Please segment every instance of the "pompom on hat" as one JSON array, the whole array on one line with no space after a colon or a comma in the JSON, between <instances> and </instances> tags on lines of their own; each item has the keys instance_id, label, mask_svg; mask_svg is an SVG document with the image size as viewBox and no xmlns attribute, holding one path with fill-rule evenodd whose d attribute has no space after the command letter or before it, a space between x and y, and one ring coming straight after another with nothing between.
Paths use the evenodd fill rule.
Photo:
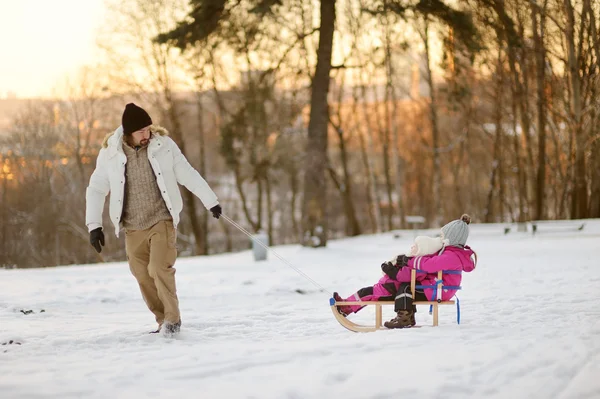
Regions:
<instances>
[{"instance_id":1,"label":"pompom on hat","mask_svg":"<svg viewBox=\"0 0 600 399\"><path fill-rule=\"evenodd\" d=\"M447 240L449 246L465 246L469 235L469 225L471 221L471 217L467 214L463 214L460 219L454 220L443 226L441 230L442 234L442 239Z\"/></svg>"}]
</instances>

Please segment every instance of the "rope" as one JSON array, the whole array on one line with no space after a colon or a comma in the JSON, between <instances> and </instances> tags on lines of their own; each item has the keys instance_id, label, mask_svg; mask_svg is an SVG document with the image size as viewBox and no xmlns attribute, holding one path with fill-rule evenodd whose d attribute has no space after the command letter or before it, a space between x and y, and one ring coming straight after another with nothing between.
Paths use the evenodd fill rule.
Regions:
<instances>
[{"instance_id":1,"label":"rope","mask_svg":"<svg viewBox=\"0 0 600 399\"><path fill-rule=\"evenodd\" d=\"M333 294L327 290L299 269L286 260L281 256L274 250L268 246L264 244L257 239L250 233L237 223L221 212L221 216L231 224L242 232L252 240L264 248L269 251L278 258L285 264L293 269L299 274L308 280L323 292L323 291L328 293L331 295Z\"/></svg>"}]
</instances>

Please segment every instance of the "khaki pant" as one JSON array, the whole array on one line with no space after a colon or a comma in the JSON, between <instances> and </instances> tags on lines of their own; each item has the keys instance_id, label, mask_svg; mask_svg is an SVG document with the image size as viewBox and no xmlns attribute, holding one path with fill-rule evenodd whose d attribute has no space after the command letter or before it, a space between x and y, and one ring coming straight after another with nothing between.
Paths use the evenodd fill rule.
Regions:
<instances>
[{"instance_id":1,"label":"khaki pant","mask_svg":"<svg viewBox=\"0 0 600 399\"><path fill-rule=\"evenodd\" d=\"M147 230L126 230L126 251L131 272L138 282L142 295L149 309L155 316L157 323L161 324L165 321L176 323L180 321L179 305L176 293L175 272L174 264L177 256L176 241L176 231L171 220L159 222Z\"/></svg>"}]
</instances>

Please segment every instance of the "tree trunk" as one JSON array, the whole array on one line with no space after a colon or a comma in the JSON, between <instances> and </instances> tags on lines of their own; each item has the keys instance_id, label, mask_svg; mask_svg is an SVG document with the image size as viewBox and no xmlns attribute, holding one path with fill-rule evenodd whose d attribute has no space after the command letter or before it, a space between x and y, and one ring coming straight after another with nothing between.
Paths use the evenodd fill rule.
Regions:
<instances>
[{"instance_id":1,"label":"tree trunk","mask_svg":"<svg viewBox=\"0 0 600 399\"><path fill-rule=\"evenodd\" d=\"M338 134L341 160L343 172L343 184L340 188L340 193L343 199L347 223L346 232L349 236L356 236L361 234L361 230L359 222L356 215L352 186L351 176L348 167L347 151L346 149L344 133L341 127L337 127L336 130Z\"/></svg>"},{"instance_id":2,"label":"tree trunk","mask_svg":"<svg viewBox=\"0 0 600 399\"><path fill-rule=\"evenodd\" d=\"M495 128L494 152L493 153L492 172L490 178L490 185L488 193L486 210L485 215L485 223L491 223L495 221L494 206L494 194L496 187L496 181L500 180L499 172L502 164L501 160L502 140L504 133L502 125L502 116L503 112L502 105L502 92L504 88L504 69L502 61L502 49L499 45L498 52L498 60L496 72L496 89L494 94L495 106L494 112ZM502 215L501 211L503 198L499 194L497 202L499 209L498 213Z\"/></svg>"},{"instance_id":3,"label":"tree trunk","mask_svg":"<svg viewBox=\"0 0 600 399\"><path fill-rule=\"evenodd\" d=\"M267 217L267 229L269 244L271 246L276 244L274 240L273 222L273 218L274 210L272 204L272 200L271 183L267 174L264 178L265 184L266 195Z\"/></svg>"},{"instance_id":4,"label":"tree trunk","mask_svg":"<svg viewBox=\"0 0 600 399\"><path fill-rule=\"evenodd\" d=\"M391 160L392 168L395 178L394 185L397 198L397 212L399 220L398 227L404 228L404 212L402 202L402 160L399 153L399 135L396 123L396 118L398 113L398 109L396 95L393 84L393 78L394 72L392 58L390 30L388 21L386 20L385 32L386 64L386 97L390 100L386 102L386 107L389 130L393 140L390 144L392 149ZM391 110L387 110L391 107Z\"/></svg>"},{"instance_id":5,"label":"tree trunk","mask_svg":"<svg viewBox=\"0 0 600 399\"><path fill-rule=\"evenodd\" d=\"M524 182L525 178L523 171L523 162L521 157L520 144L519 138L517 134L517 99L513 91L512 101L513 135L514 156L517 173L516 180L517 178L517 187L518 205L519 213L516 221L521 223L526 222L525 211L525 204L527 201L526 187Z\"/></svg>"},{"instance_id":6,"label":"tree trunk","mask_svg":"<svg viewBox=\"0 0 600 399\"><path fill-rule=\"evenodd\" d=\"M592 127L591 142L591 153L590 160L592 164L590 166L592 174L591 177L591 186L590 201L588 217L593 218L600 218L600 125L600 116L598 111L594 109L593 113L591 127ZM597 67L600 68L600 36L598 32L596 17L594 14L589 0L584 0L584 6L587 10L590 23L590 31L591 39L595 53ZM599 86L597 85L592 93L592 98L596 98Z\"/></svg>"},{"instance_id":7,"label":"tree trunk","mask_svg":"<svg viewBox=\"0 0 600 399\"><path fill-rule=\"evenodd\" d=\"M294 239L297 239L300 232L299 229L299 224L296 218L296 205L298 196L299 188L299 180L296 169L289 170L289 181L291 190L290 209L290 216L292 224Z\"/></svg>"},{"instance_id":8,"label":"tree trunk","mask_svg":"<svg viewBox=\"0 0 600 399\"><path fill-rule=\"evenodd\" d=\"M2 232L2 250L0 253L0 264L9 264L10 262L12 250L10 250L11 246L8 239L9 213L9 209L7 201L7 184L8 176L5 175L3 170L0 167L0 178L2 182L2 203L3 205L0 209ZM4 166L1 164L0 162L0 166Z\"/></svg>"},{"instance_id":9,"label":"tree trunk","mask_svg":"<svg viewBox=\"0 0 600 399\"><path fill-rule=\"evenodd\" d=\"M372 111L368 109L366 86L364 84L361 89L363 101L363 110L365 121L367 136L367 145L365 149L365 161L368 165L367 169L369 186L369 192L372 199L372 213L373 211L376 227L374 232L378 232L383 231L381 210L377 184L377 180L375 172L375 165L373 159L373 154L375 154L373 139L372 121L370 117ZM364 142L364 138L361 135L361 138Z\"/></svg>"},{"instance_id":10,"label":"tree trunk","mask_svg":"<svg viewBox=\"0 0 600 399\"><path fill-rule=\"evenodd\" d=\"M239 169L239 165L234 168L234 176L236 185L236 189L240 198L243 212L248 222L251 226L253 231L256 232L260 229L261 225L260 218L254 221L250 212L250 208L248 205L248 201L247 197L243 188L243 178ZM258 194L259 202L259 208L261 204L260 198L261 200L260 187ZM258 213L260 216L260 211Z\"/></svg>"},{"instance_id":11,"label":"tree trunk","mask_svg":"<svg viewBox=\"0 0 600 399\"><path fill-rule=\"evenodd\" d=\"M438 150L440 137L438 124L437 107L435 88L432 76L429 41L428 40L429 23L426 17L425 21L424 32L421 37L424 43L425 49L427 81L430 91L430 100L429 104L430 112L430 119L432 131L433 170L433 184L432 188L433 202L433 217L431 221L431 226L438 226L442 217L440 204L442 196L441 181L441 175L440 154Z\"/></svg>"},{"instance_id":12,"label":"tree trunk","mask_svg":"<svg viewBox=\"0 0 600 399\"><path fill-rule=\"evenodd\" d=\"M517 66L519 62L515 49L522 42L522 38L520 38L514 28L514 22L506 12L505 5L503 0L498 0L494 2L493 6L501 22L503 34L505 35L507 53L512 79L511 90L512 98L513 130L513 141L515 153L515 158L517 170L517 180L519 211L518 222L525 222L527 218L527 204L529 204L529 197L527 189L527 178L525 168L527 162L522 159L519 140L517 130L519 117L521 121L523 134L528 134L529 126L526 103L524 99L523 86ZM523 67L524 63L518 66Z\"/></svg>"},{"instance_id":13,"label":"tree trunk","mask_svg":"<svg viewBox=\"0 0 600 399\"><path fill-rule=\"evenodd\" d=\"M596 65L600 68L600 36L598 32L596 17L593 10L591 6L590 0L584 0L584 9L587 10L587 14L590 20L590 39L592 43L593 48L595 52Z\"/></svg>"},{"instance_id":14,"label":"tree trunk","mask_svg":"<svg viewBox=\"0 0 600 399\"><path fill-rule=\"evenodd\" d=\"M379 225L375 210L376 204L374 203L373 192L371 182L371 178L372 172L370 168L369 162L369 157L367 151L365 140L361 131L359 134L359 139L361 151L361 155L365 172L367 176L367 183L368 187L367 192L367 202L369 214L369 219L371 223L371 232L379 232Z\"/></svg>"},{"instance_id":15,"label":"tree trunk","mask_svg":"<svg viewBox=\"0 0 600 399\"><path fill-rule=\"evenodd\" d=\"M201 93L197 93L197 101L198 123L199 129L198 133L199 145L199 172L208 182L206 164L205 128L204 123L204 108L202 102L202 97ZM196 255L208 255L209 251L208 244L208 212L203 212L198 218L199 230L199 234L196 238L195 251Z\"/></svg>"},{"instance_id":16,"label":"tree trunk","mask_svg":"<svg viewBox=\"0 0 600 399\"><path fill-rule=\"evenodd\" d=\"M380 130L380 136L382 139L382 147L384 167L384 174L388 204L387 221L387 230L393 230L393 225L392 221L394 212L393 199L392 195L393 191L390 172L391 167L390 162L390 114L388 102L389 102L389 94L387 90L386 91L383 104L385 108L384 111L385 125Z\"/></svg>"},{"instance_id":17,"label":"tree trunk","mask_svg":"<svg viewBox=\"0 0 600 399\"><path fill-rule=\"evenodd\" d=\"M591 178L591 191L590 202L589 217L594 218L600 218L600 129L596 129L596 138L592 144L591 159L593 163L591 166L593 171ZM596 117L597 123L600 123L597 118Z\"/></svg>"},{"instance_id":18,"label":"tree trunk","mask_svg":"<svg viewBox=\"0 0 600 399\"><path fill-rule=\"evenodd\" d=\"M343 74L339 86L337 102L338 105L336 114L337 124L330 118L330 123L337 135L342 169L342 184L336 184L344 205L346 224L346 235L351 236L356 236L361 234L361 229L356 215L353 192L353 188L352 179L349 171L348 162L348 152L346 148L346 141L348 140L349 132L345 131L342 126L342 105L344 102L344 92L345 74Z\"/></svg>"},{"instance_id":19,"label":"tree trunk","mask_svg":"<svg viewBox=\"0 0 600 399\"><path fill-rule=\"evenodd\" d=\"M535 219L542 220L546 217L545 210L545 200L546 162L546 112L545 89L545 65L546 59L544 43L545 24L546 1L544 1L543 10L539 13L540 21L538 29L537 6L531 6L531 16L532 20L536 60L537 99L538 119L538 162L537 175L536 196Z\"/></svg>"},{"instance_id":20,"label":"tree trunk","mask_svg":"<svg viewBox=\"0 0 600 399\"><path fill-rule=\"evenodd\" d=\"M396 118L399 112L394 88L390 83L392 106L392 113L390 122L391 130L393 136L392 151L392 161L393 169L395 172L395 190L397 197L397 211L399 219L399 228L405 228L405 213L403 201L403 168L404 160L399 151L399 132L396 123Z\"/></svg>"},{"instance_id":21,"label":"tree trunk","mask_svg":"<svg viewBox=\"0 0 600 399\"><path fill-rule=\"evenodd\" d=\"M319 34L319 44L317 52L317 64L312 83L310 118L308 129L308 138L306 159L305 163L306 167L303 206L303 245L320 247L326 246L328 225L326 213L327 203L325 171L327 167L328 128L328 97L335 19L335 0L320 0L320 14L321 18Z\"/></svg>"},{"instance_id":22,"label":"tree trunk","mask_svg":"<svg viewBox=\"0 0 600 399\"><path fill-rule=\"evenodd\" d=\"M519 65L519 70L513 69L514 73L516 74L515 79L522 77L517 91L520 114L524 152L523 169L524 182L527 195L526 200L526 212L529 219L532 215L532 211L535 211L535 206L531 199L533 193L533 177L535 173L533 149L534 145L531 133L532 127L532 121L530 115L529 92L530 94L530 77L528 53L526 46L521 46L517 48L518 50L518 56L514 59ZM517 8L517 17L520 37L522 42L526 42L526 35L522 13Z\"/></svg>"},{"instance_id":23,"label":"tree trunk","mask_svg":"<svg viewBox=\"0 0 600 399\"><path fill-rule=\"evenodd\" d=\"M168 108L167 111L173 127L173 132L171 132L171 136L185 156L187 152L185 142L182 136L182 129L175 101L172 97L172 93L167 88L164 93ZM202 230L196 214L196 197L192 192L186 189L184 192L184 199L185 197L184 205L186 209L186 212L189 216L196 245L194 248L194 254L196 254L197 247L197 243L202 240Z\"/></svg>"},{"instance_id":24,"label":"tree trunk","mask_svg":"<svg viewBox=\"0 0 600 399\"><path fill-rule=\"evenodd\" d=\"M564 0L564 7L567 18L565 29L565 36L567 47L567 64L571 89L571 119L575 137L575 169L574 171L575 185L572 198L572 218L577 219L587 217L587 194L586 175L585 152L585 140L582 117L583 111L581 87L581 82L578 66L582 55L576 53L575 46L575 23L574 10L570 0ZM586 18L582 18L582 25L585 19ZM580 29L584 29L583 25Z\"/></svg>"},{"instance_id":25,"label":"tree trunk","mask_svg":"<svg viewBox=\"0 0 600 399\"><path fill-rule=\"evenodd\" d=\"M364 170L367 177L367 185L368 189L366 191L367 206L369 218L371 225L371 231L374 232L378 231L377 222L375 216L370 177L371 173L364 135L361 126L367 124L364 121L358 124L357 130L357 134L360 146L361 158ZM359 87L354 85L353 94L352 114L360 121L358 115Z\"/></svg>"}]
</instances>

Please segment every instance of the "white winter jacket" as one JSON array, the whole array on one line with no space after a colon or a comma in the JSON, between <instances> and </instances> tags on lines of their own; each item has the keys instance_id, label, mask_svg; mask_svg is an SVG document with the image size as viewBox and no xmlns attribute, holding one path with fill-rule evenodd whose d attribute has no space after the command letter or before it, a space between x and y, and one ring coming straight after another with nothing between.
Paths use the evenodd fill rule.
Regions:
<instances>
[{"instance_id":1,"label":"white winter jacket","mask_svg":"<svg viewBox=\"0 0 600 399\"><path fill-rule=\"evenodd\" d=\"M219 203L216 195L198 172L191 166L174 141L168 137L168 132L163 128L154 125L150 128L153 134L149 144L147 154L163 198L176 227L180 219L179 215L183 207L183 203L178 184L183 185L201 200L206 208L210 209ZM125 169L127 158L123 150L123 128L121 126L106 137L97 159L96 168L91 176L86 192L86 224L89 231L102 226L102 216L106 194L111 192L109 210L110 218L115 227L115 235L119 236L125 188Z\"/></svg>"}]
</instances>

